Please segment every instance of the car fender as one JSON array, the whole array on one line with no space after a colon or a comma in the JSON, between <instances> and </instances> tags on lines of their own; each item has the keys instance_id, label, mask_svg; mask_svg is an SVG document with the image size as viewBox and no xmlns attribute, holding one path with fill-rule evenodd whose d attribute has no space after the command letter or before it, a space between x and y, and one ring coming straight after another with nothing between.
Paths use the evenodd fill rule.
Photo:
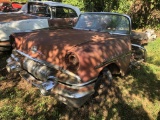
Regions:
<instances>
[{"instance_id":1,"label":"car fender","mask_svg":"<svg viewBox=\"0 0 160 120\"><path fill-rule=\"evenodd\" d=\"M3 41L9 40L9 35L13 33L20 32L25 32L34 30L39 29L47 28L49 27L48 23L48 19L29 19L25 20L21 20L17 21L7 22L0 24L0 40Z\"/></svg>"}]
</instances>

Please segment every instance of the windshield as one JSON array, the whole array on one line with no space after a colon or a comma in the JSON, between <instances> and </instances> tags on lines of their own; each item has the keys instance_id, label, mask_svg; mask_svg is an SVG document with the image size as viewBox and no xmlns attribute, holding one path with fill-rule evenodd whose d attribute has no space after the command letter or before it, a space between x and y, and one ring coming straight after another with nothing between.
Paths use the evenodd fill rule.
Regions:
<instances>
[{"instance_id":1,"label":"windshield","mask_svg":"<svg viewBox=\"0 0 160 120\"><path fill-rule=\"evenodd\" d=\"M108 32L112 34L130 34L130 22L128 17L122 15L116 14L102 14L99 13L95 14L84 14L80 15L80 16L74 28L74 29L91 30L101 32Z\"/></svg>"}]
</instances>

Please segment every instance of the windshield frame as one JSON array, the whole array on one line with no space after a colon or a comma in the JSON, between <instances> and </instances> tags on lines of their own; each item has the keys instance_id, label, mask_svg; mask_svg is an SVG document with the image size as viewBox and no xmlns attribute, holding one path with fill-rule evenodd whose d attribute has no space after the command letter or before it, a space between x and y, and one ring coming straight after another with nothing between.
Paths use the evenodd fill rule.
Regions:
<instances>
[{"instance_id":1,"label":"windshield frame","mask_svg":"<svg viewBox=\"0 0 160 120\"><path fill-rule=\"evenodd\" d=\"M130 35L131 33L131 19L128 15L124 14L115 13L109 12L85 12L87 13L83 13L79 16L77 21L74 27L72 28L75 29L82 30L86 30L100 32L104 32L104 33L106 32L110 34L117 34L126 35ZM103 16L108 17L106 16L110 16L114 17L112 16L119 18L117 17L124 19L126 19L128 23L124 23L122 24L126 24L126 28L127 30L123 32L119 30L119 32L115 30L108 30L102 31L104 30L99 30L96 28L95 30L93 27L87 28L89 26L85 27L87 26L83 27L79 27L80 23L81 24L80 22L85 22L83 21L82 21L82 17L87 16L97 16L95 15L99 16ZM119 25L121 24L117 24L117 22L115 19L114 23L115 21L117 25ZM94 23L96 21L95 19ZM93 20L92 18L91 20Z\"/></svg>"}]
</instances>

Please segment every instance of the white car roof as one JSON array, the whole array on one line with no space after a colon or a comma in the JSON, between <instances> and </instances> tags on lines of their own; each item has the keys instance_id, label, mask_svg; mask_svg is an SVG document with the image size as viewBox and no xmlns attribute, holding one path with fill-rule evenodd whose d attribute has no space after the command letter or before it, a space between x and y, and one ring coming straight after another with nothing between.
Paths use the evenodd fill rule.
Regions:
<instances>
[{"instance_id":1,"label":"white car roof","mask_svg":"<svg viewBox=\"0 0 160 120\"><path fill-rule=\"evenodd\" d=\"M41 3L51 6L55 7L53 6L56 6L67 7L72 9L75 10L78 15L79 16L81 12L80 11L78 7L72 5L59 2L45 1L29 1L29 2L22 6L21 10L20 11L28 12L26 11L27 9L27 4L30 3Z\"/></svg>"}]
</instances>

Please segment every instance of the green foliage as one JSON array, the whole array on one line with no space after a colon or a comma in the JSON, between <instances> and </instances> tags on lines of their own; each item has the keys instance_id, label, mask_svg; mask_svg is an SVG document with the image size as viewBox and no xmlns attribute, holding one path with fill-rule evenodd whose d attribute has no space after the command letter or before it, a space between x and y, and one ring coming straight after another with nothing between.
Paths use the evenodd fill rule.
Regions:
<instances>
[{"instance_id":1,"label":"green foliage","mask_svg":"<svg viewBox=\"0 0 160 120\"><path fill-rule=\"evenodd\" d=\"M27 0L12 0L11 1L16 2L25 3L29 1Z\"/></svg>"},{"instance_id":2,"label":"green foliage","mask_svg":"<svg viewBox=\"0 0 160 120\"><path fill-rule=\"evenodd\" d=\"M145 28L147 27L159 29L160 28L156 25L160 23L160 2L157 2L160 0L155 1L151 0L143 0L137 1L135 0L130 9L128 13L131 17L133 23L131 24L133 24L133 28Z\"/></svg>"},{"instance_id":3,"label":"green foliage","mask_svg":"<svg viewBox=\"0 0 160 120\"><path fill-rule=\"evenodd\" d=\"M79 7L80 10L83 11L84 11L84 5L83 1L79 0L73 0L75 1L71 0L62 0L63 3L65 3L73 5Z\"/></svg>"},{"instance_id":4,"label":"green foliage","mask_svg":"<svg viewBox=\"0 0 160 120\"><path fill-rule=\"evenodd\" d=\"M118 4L117 3L117 7L116 5L111 11L113 12L117 12L120 13L127 14L129 9L130 9L131 4L132 6L132 1L124 0L120 0Z\"/></svg>"}]
</instances>

